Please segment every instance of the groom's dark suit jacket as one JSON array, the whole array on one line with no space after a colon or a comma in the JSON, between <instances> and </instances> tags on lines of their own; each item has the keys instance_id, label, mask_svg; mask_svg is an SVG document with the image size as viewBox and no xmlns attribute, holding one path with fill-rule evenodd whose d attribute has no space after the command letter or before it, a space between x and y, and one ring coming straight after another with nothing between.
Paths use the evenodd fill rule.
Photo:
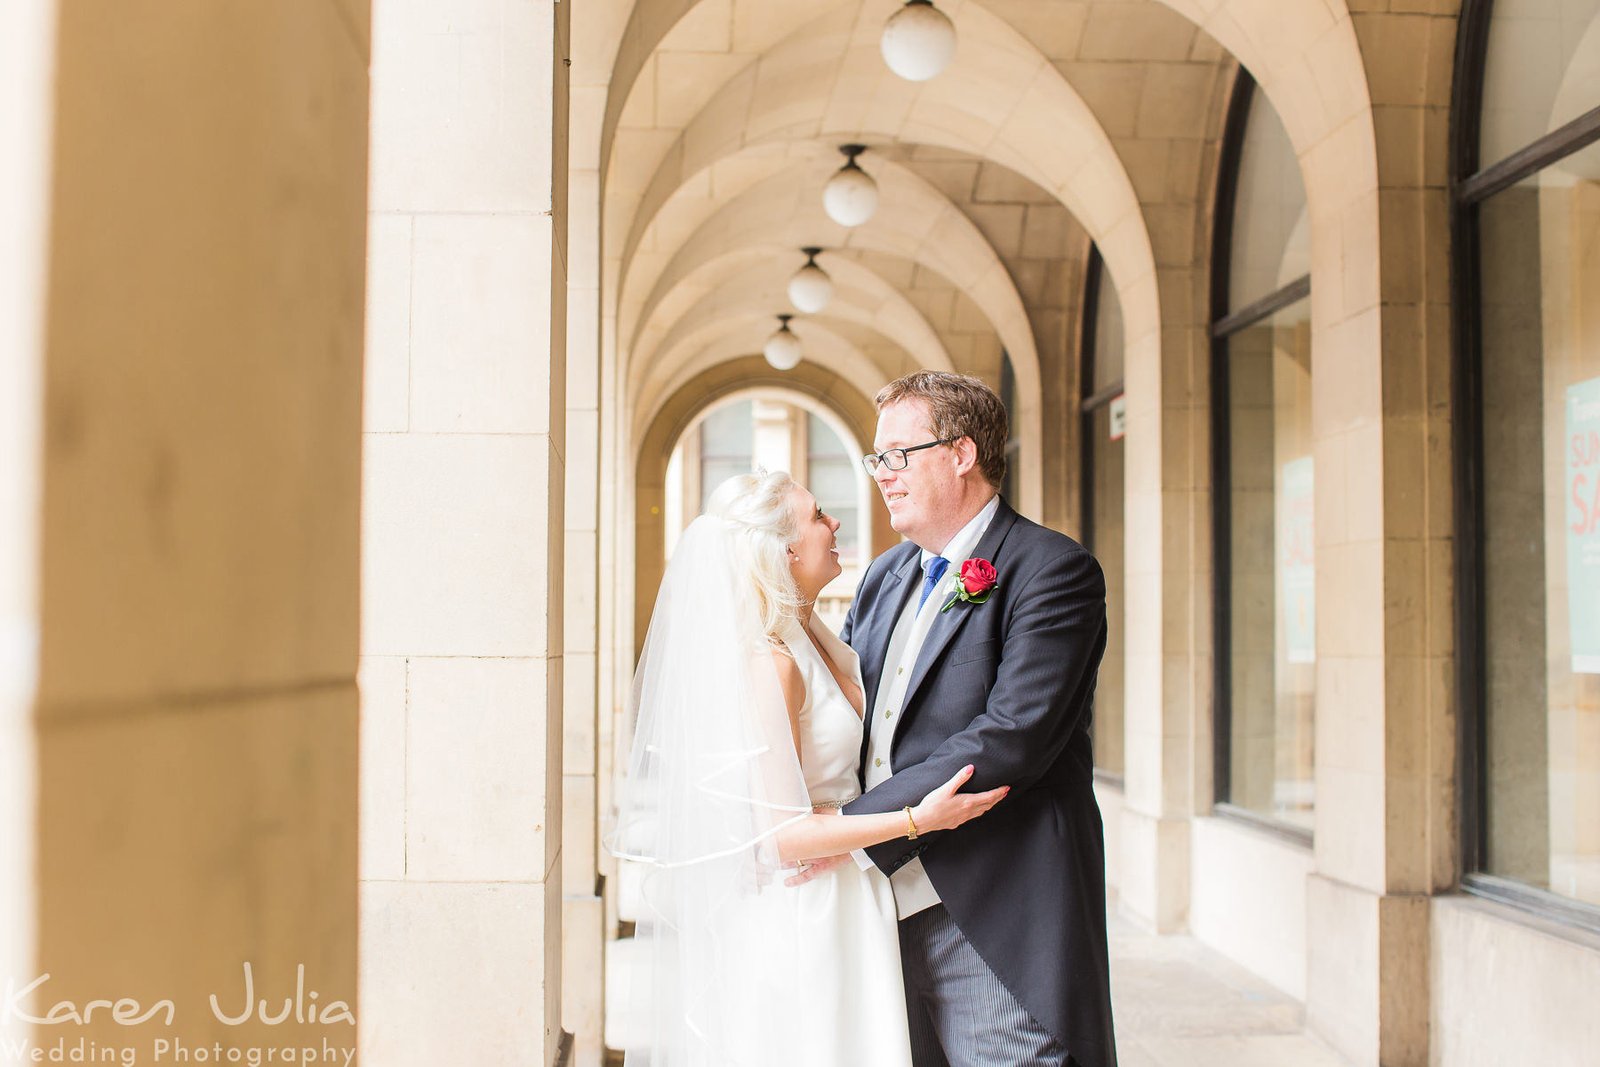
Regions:
<instances>
[{"instance_id":1,"label":"groom's dark suit jacket","mask_svg":"<svg viewBox=\"0 0 1600 1067\"><path fill-rule=\"evenodd\" d=\"M970 762L976 768L968 792L1010 785L1013 791L989 813L955 830L897 839L866 850L886 874L918 856L953 920L998 977L1035 1019L1059 1038L1083 1067L1114 1067L1116 1062L1108 976L1103 825L1092 788L1091 703L1107 633L1104 578L1096 560L1076 541L1021 517L1003 501L972 556L991 560L998 573L998 584L984 604L958 603L937 617L915 664L892 749L893 777L846 807L847 814L893 811L915 803ZM907 542L887 552L870 565L841 633L861 657L869 729L890 636L908 597L921 592L920 549Z\"/></svg>"}]
</instances>

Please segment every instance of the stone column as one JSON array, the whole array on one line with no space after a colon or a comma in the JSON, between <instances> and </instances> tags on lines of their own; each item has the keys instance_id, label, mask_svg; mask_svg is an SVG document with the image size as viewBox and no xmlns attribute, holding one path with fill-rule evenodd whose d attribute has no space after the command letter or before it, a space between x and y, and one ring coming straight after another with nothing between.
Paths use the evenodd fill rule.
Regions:
<instances>
[{"instance_id":1,"label":"stone column","mask_svg":"<svg viewBox=\"0 0 1600 1067\"><path fill-rule=\"evenodd\" d=\"M794 408L773 399L762 397L755 399L752 405L753 437L753 465L771 470L792 472L796 459L794 453L795 437L793 425L796 416Z\"/></svg>"},{"instance_id":2,"label":"stone column","mask_svg":"<svg viewBox=\"0 0 1600 1067\"><path fill-rule=\"evenodd\" d=\"M1428 895L1453 883L1455 873L1452 560L1451 535L1449 252L1446 151L1456 13L1442 5L1436 14L1356 13L1352 19L1371 102L1317 143L1299 146L1312 210L1317 582L1335 595L1317 597L1316 867L1308 888L1307 1023L1357 1064L1425 1064L1429 1051ZM1374 148L1363 151L1352 138L1369 127Z\"/></svg>"},{"instance_id":3,"label":"stone column","mask_svg":"<svg viewBox=\"0 0 1600 1067\"><path fill-rule=\"evenodd\" d=\"M1208 384L1199 372L1206 342L1195 271L1176 267L1158 268L1162 321L1159 338L1129 339L1126 376L1129 414L1125 458L1125 722L1125 803L1122 820L1120 899L1124 912L1144 927L1165 933L1185 928L1190 890L1190 819L1210 780L1198 781L1195 768L1196 719L1207 704L1203 692L1210 679L1209 503L1205 409Z\"/></svg>"},{"instance_id":4,"label":"stone column","mask_svg":"<svg viewBox=\"0 0 1600 1067\"><path fill-rule=\"evenodd\" d=\"M31 1006L126 997L161 1012L138 1030L118 1025L104 1009L48 1038L151 1058L155 1040L240 1051L288 1045L354 1050L356 991L358 520L369 34L362 4L311 0L221 5L205 0L132 0L119 4L29 1L0 15L0 107L23 120L0 131L7 217L16 179L26 214L3 242L5 461L0 600L10 626L0 750L34 765L33 861L21 870L37 890L35 972L52 975ZM247 963L258 995L275 1008L303 975L307 1020L226 1026L212 1011L240 1012ZM31 743L17 747L16 697L35 593L39 638ZM53 68L48 205L39 182L42 61ZM7 886L14 827L4 826ZM14 793L0 807L13 823ZM7 769L0 792L18 788Z\"/></svg>"},{"instance_id":5,"label":"stone column","mask_svg":"<svg viewBox=\"0 0 1600 1067\"><path fill-rule=\"evenodd\" d=\"M31 715L38 672L39 607L37 578L40 490L45 279L49 200L54 0L19 0L0 8L0 232L9 235L0 245L0 454L7 458L0 465L0 975L19 976L35 974L36 743ZM0 1040L22 1040L30 1036L22 1022L0 1020Z\"/></svg>"},{"instance_id":6,"label":"stone column","mask_svg":"<svg viewBox=\"0 0 1600 1067\"><path fill-rule=\"evenodd\" d=\"M540 0L515 5L378 0L373 15L372 215L363 533L362 1053L385 1067L447 1063L548 1064L560 1044L560 899L566 370L566 26L571 4Z\"/></svg>"},{"instance_id":7,"label":"stone column","mask_svg":"<svg viewBox=\"0 0 1600 1067\"><path fill-rule=\"evenodd\" d=\"M1160 332L1125 339L1125 375L1128 417L1125 451L1124 724L1124 806L1120 823L1120 899L1123 912L1143 926L1165 933L1185 928L1189 909L1191 820L1198 805L1211 801L1210 760L1196 760L1196 746L1209 700L1211 674L1209 352L1203 272L1196 263L1205 253L1196 248L1193 221L1212 186L1213 155L1198 140L1175 143L1173 168L1166 182L1141 194L1157 266L1155 279L1118 279L1108 269L1100 284L1115 285L1126 322L1140 320L1127 314L1152 286L1159 294ZM1219 131L1224 93L1221 81L1209 85L1209 111L1202 128Z\"/></svg>"},{"instance_id":8,"label":"stone column","mask_svg":"<svg viewBox=\"0 0 1600 1067\"><path fill-rule=\"evenodd\" d=\"M604 908L602 895L599 808L600 787L599 620L601 354L600 350L600 215L599 146L609 64L594 60L600 28L594 10L577 10L573 15L569 168L567 456L565 582L563 842L563 1026L574 1034L578 1067L599 1067L603 1057Z\"/></svg>"},{"instance_id":9,"label":"stone column","mask_svg":"<svg viewBox=\"0 0 1600 1067\"><path fill-rule=\"evenodd\" d=\"M677 502L680 529L698 515L705 488L702 476L701 426L697 424L686 431L680 440L682 491Z\"/></svg>"}]
</instances>

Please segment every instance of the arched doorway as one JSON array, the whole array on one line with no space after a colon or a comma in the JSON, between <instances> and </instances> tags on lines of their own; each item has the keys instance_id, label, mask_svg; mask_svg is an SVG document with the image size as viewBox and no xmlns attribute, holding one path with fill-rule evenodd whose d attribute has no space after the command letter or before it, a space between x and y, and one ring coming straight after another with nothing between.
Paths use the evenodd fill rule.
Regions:
<instances>
[{"instance_id":1,"label":"arched doorway","mask_svg":"<svg viewBox=\"0 0 1600 1067\"><path fill-rule=\"evenodd\" d=\"M876 418L871 399L824 368L807 363L787 372L775 372L761 357L749 356L724 363L699 375L678 390L663 404L641 439L635 475L635 509L633 650L640 649L669 548L668 521L670 515L680 528L694 517L684 505L685 478L680 471L675 484L677 501L669 506L669 468L682 443L708 416L754 397L782 398L793 407L819 419L846 450L858 453L871 441ZM862 542L862 560L867 561L897 541L876 491L857 495L862 518L861 529L869 534ZM730 453L724 471L753 453Z\"/></svg>"},{"instance_id":2,"label":"arched doorway","mask_svg":"<svg viewBox=\"0 0 1600 1067\"><path fill-rule=\"evenodd\" d=\"M843 571L823 592L816 605L820 616L837 631L867 565L873 557L873 485L858 460L867 450L835 411L804 393L758 387L727 395L702 410L673 446L666 473L663 514L665 554L670 558L678 535L701 511L721 480L756 469L784 470L814 494L820 507L841 522L837 537Z\"/></svg>"}]
</instances>

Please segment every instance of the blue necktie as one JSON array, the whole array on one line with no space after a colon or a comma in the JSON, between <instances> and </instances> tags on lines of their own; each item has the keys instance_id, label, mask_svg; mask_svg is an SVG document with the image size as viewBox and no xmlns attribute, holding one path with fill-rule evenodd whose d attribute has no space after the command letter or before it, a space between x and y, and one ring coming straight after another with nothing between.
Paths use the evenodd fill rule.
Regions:
<instances>
[{"instance_id":1,"label":"blue necktie","mask_svg":"<svg viewBox=\"0 0 1600 1067\"><path fill-rule=\"evenodd\" d=\"M950 562L942 557L934 557L926 563L926 575L919 603L919 611L944 575Z\"/></svg>"}]
</instances>

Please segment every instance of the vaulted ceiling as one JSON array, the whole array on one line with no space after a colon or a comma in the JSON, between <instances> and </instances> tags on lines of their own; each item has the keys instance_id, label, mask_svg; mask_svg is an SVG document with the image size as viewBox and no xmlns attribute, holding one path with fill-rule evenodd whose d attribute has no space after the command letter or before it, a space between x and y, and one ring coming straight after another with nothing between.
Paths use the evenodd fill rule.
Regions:
<instances>
[{"instance_id":1,"label":"vaulted ceiling","mask_svg":"<svg viewBox=\"0 0 1600 1067\"><path fill-rule=\"evenodd\" d=\"M1091 241L1099 247L1124 306L1130 345L1159 346L1157 264L1193 260L1211 191L1211 164L1235 59L1187 14L1155 0L939 0L959 36L951 68L926 83L906 82L886 68L879 35L901 0L597 0L592 37L574 44L575 68L575 94L587 91L600 128L598 142L574 146L596 154L601 208L600 313L636 440L677 391L709 367L757 352L788 305L784 285L804 261L801 246L819 246L837 293L822 313L794 320L809 359L865 393L913 367L951 368L998 382L1002 352L1014 365L1029 502L1040 503L1038 451L1060 441L1059 420L1074 401L1082 276ZM822 211L821 192L849 141L868 145L861 163L880 185L879 207L867 224L842 228Z\"/></svg>"}]
</instances>

